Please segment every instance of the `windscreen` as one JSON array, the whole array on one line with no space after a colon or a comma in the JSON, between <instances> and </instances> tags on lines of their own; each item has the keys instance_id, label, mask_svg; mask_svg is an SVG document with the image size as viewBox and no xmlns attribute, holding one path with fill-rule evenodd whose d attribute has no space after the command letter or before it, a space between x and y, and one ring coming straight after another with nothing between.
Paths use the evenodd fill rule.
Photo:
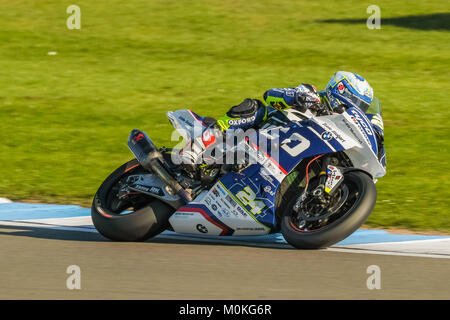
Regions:
<instances>
[{"instance_id":1,"label":"windscreen","mask_svg":"<svg viewBox=\"0 0 450 320\"><path fill-rule=\"evenodd\" d=\"M381 104L378 98L376 97L375 96L372 100L372 102L368 108L365 112L367 114L382 114L382 111Z\"/></svg>"}]
</instances>

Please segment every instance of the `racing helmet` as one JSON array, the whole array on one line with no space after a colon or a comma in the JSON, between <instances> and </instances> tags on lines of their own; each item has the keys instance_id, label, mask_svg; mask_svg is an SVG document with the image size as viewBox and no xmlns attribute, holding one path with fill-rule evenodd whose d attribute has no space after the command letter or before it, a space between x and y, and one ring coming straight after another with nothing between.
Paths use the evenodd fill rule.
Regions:
<instances>
[{"instance_id":1,"label":"racing helmet","mask_svg":"<svg viewBox=\"0 0 450 320\"><path fill-rule=\"evenodd\" d=\"M372 102L373 96L373 89L365 79L358 74L344 71L338 71L332 76L325 89L325 100L329 107L334 110L342 105L348 107L358 107L366 112Z\"/></svg>"}]
</instances>

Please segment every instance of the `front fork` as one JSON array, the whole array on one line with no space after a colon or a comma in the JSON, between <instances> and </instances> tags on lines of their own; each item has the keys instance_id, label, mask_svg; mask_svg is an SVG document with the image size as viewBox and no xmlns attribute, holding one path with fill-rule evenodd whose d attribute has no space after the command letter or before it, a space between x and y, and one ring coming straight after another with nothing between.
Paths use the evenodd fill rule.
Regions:
<instances>
[{"instance_id":1,"label":"front fork","mask_svg":"<svg viewBox=\"0 0 450 320\"><path fill-rule=\"evenodd\" d=\"M330 155L326 155L322 157L321 170L318 176L319 182L318 184L310 194L320 202L324 204L328 201L326 195L332 196L336 191L343 180L343 176L342 171L335 166L329 164L332 162ZM308 196L308 188L309 182L307 182L306 186L301 195L298 199L294 206L294 209L297 213Z\"/></svg>"},{"instance_id":2,"label":"front fork","mask_svg":"<svg viewBox=\"0 0 450 320\"><path fill-rule=\"evenodd\" d=\"M319 184L312 192L313 196L323 199L324 192L325 188L325 184L327 180L327 170L330 163L330 157L326 155L322 158L322 162L321 171L319 174Z\"/></svg>"}]
</instances>

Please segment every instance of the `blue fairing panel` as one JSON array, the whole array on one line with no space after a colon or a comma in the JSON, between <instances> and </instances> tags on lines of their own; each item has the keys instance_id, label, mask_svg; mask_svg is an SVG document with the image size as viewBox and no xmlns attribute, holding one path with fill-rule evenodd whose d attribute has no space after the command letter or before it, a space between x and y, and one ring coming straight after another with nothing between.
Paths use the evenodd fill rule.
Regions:
<instances>
[{"instance_id":1,"label":"blue fairing panel","mask_svg":"<svg viewBox=\"0 0 450 320\"><path fill-rule=\"evenodd\" d=\"M270 143L267 143L268 154L279 163L282 170L288 173L292 170L305 158L316 155L334 152L344 150L343 146L333 137L329 138L323 134L327 132L327 131L317 124L310 120L306 120L298 124L293 124L286 127L287 128L286 132L278 131L279 136L278 143L274 143L274 150L271 150ZM255 143L251 136L250 141Z\"/></svg>"},{"instance_id":2,"label":"blue fairing panel","mask_svg":"<svg viewBox=\"0 0 450 320\"><path fill-rule=\"evenodd\" d=\"M252 192L255 196L252 202L263 202L265 205L258 214L252 214L256 220L272 229L276 224L275 209L275 198L276 192L284 177L290 173L303 159L312 156L343 150L343 146L333 138L327 139L326 134L322 139L322 134L326 131L318 125L309 121L304 121L300 124L294 124L287 126L285 132L277 131L279 138L274 139L277 143L272 144L273 150L271 150L269 141L266 148L259 147L256 136L249 136L249 145L264 152L264 157L267 161L264 165L257 163L250 166L238 173L231 172L221 178L220 181L223 185L231 194L235 196L246 188L250 188ZM238 202L251 214L252 206L252 204L243 203L236 197Z\"/></svg>"}]
</instances>

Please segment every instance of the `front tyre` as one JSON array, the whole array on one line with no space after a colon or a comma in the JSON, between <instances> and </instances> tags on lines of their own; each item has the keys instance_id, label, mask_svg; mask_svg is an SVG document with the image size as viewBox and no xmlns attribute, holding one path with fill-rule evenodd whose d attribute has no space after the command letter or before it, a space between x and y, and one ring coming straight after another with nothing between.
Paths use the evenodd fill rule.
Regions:
<instances>
[{"instance_id":1,"label":"front tyre","mask_svg":"<svg viewBox=\"0 0 450 320\"><path fill-rule=\"evenodd\" d=\"M344 174L344 180L341 185L349 191L348 201L342 206L342 210L333 214L330 218L330 223L316 229L302 229L296 225L295 214L293 209L296 199L291 200L282 216L281 223L281 231L286 241L293 246L300 249L316 249L330 246L344 239L357 230L367 219L375 206L376 198L376 189L372 180L366 173L359 171L354 171Z\"/></svg>"},{"instance_id":2,"label":"front tyre","mask_svg":"<svg viewBox=\"0 0 450 320\"><path fill-rule=\"evenodd\" d=\"M165 230L168 226L168 219L174 210L169 206L163 202L150 196L140 193L131 193L122 198L118 196L125 180L129 175L133 174L146 173L135 159L121 166L110 175L102 184L96 194L93 201L91 211L91 215L94 225L101 235L112 240L119 241L144 241L155 236Z\"/></svg>"}]
</instances>

